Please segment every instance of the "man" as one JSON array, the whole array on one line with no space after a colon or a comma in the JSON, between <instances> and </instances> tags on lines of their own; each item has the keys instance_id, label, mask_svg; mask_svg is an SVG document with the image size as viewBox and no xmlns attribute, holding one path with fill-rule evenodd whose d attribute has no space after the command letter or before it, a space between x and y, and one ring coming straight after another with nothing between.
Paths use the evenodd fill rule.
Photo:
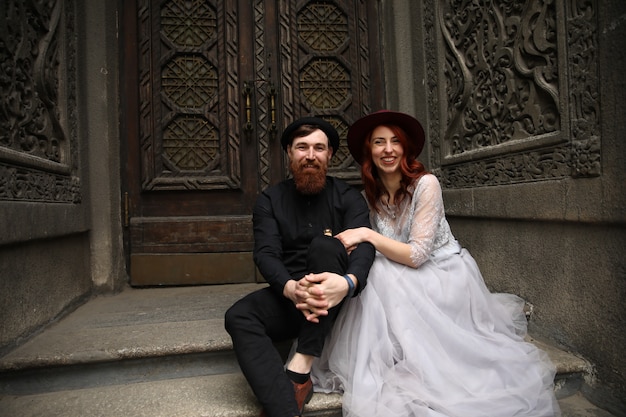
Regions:
<instances>
[{"instance_id":1,"label":"man","mask_svg":"<svg viewBox=\"0 0 626 417\"><path fill-rule=\"evenodd\" d=\"M374 258L375 250L369 243L359 245L348 253L340 241L332 236L346 229L364 226L370 227L367 203L359 192L340 180L326 175L332 153L339 147L339 136L333 126L320 118L306 117L295 121L286 128L281 139L281 144L287 153L293 177L265 190L259 197L253 211L253 219L255 243L254 260L259 270L270 285L248 295L234 304L226 313L225 325L233 341L233 346L242 371L263 407L261 416L278 417L293 417L302 415L304 405L312 395L310 372L313 359L320 356L326 336L330 331L344 299L356 295L364 288L369 270ZM296 351L286 368L273 342L297 338Z\"/></svg>"}]
</instances>

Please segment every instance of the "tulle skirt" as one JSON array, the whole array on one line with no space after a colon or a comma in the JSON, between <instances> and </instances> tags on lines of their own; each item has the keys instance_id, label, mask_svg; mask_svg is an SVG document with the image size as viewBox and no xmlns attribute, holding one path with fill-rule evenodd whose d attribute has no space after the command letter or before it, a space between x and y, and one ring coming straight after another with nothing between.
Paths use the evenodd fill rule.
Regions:
<instances>
[{"instance_id":1,"label":"tulle skirt","mask_svg":"<svg viewBox=\"0 0 626 417\"><path fill-rule=\"evenodd\" d=\"M316 391L343 393L343 417L511 417L515 416L550 417L560 415L553 389L555 370L546 353L524 341L526 326L522 299L510 294L493 294L489 292L472 256L455 241L434 253L429 260L416 270L391 261L378 253L370 272L368 283L361 295L346 302L326 343L322 357L316 360L312 373Z\"/></svg>"}]
</instances>

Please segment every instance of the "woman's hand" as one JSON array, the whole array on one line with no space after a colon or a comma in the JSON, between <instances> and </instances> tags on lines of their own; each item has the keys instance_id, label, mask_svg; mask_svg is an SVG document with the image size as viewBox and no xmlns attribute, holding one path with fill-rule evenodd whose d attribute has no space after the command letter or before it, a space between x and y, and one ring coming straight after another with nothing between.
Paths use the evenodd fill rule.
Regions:
<instances>
[{"instance_id":1,"label":"woman's hand","mask_svg":"<svg viewBox=\"0 0 626 417\"><path fill-rule=\"evenodd\" d=\"M361 228L349 229L344 231L336 235L335 238L339 239L342 243L349 254L356 248L358 244L369 240L369 235L372 231L371 229L364 227L359 227Z\"/></svg>"}]
</instances>

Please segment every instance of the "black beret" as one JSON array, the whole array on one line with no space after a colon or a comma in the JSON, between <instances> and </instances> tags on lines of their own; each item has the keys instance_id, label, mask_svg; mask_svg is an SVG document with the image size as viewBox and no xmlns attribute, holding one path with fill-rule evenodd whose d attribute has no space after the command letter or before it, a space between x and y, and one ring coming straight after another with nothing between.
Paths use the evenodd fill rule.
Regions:
<instances>
[{"instance_id":1,"label":"black beret","mask_svg":"<svg viewBox=\"0 0 626 417\"><path fill-rule=\"evenodd\" d=\"M337 152L340 144L339 135L336 129L328 122L320 118L314 117L303 117L293 122L284 129L281 139L282 148L286 151L288 145L292 143L293 139L292 136L295 130L296 130L303 125L311 125L316 126L325 133L328 138L330 146L333 148L333 155Z\"/></svg>"}]
</instances>

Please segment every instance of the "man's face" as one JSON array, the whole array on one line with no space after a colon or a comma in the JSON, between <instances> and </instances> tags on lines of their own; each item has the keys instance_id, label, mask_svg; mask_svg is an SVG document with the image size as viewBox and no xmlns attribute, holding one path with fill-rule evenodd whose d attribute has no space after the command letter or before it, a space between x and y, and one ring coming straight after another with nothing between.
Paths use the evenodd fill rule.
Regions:
<instances>
[{"instance_id":1,"label":"man's face","mask_svg":"<svg viewBox=\"0 0 626 417\"><path fill-rule=\"evenodd\" d=\"M328 144L328 139L325 133L318 129L307 136L295 138L292 143L288 146L287 151L290 163L290 170L293 175L297 190L304 194L316 194L322 191L325 185L329 162L332 155L332 149Z\"/></svg>"}]
</instances>

